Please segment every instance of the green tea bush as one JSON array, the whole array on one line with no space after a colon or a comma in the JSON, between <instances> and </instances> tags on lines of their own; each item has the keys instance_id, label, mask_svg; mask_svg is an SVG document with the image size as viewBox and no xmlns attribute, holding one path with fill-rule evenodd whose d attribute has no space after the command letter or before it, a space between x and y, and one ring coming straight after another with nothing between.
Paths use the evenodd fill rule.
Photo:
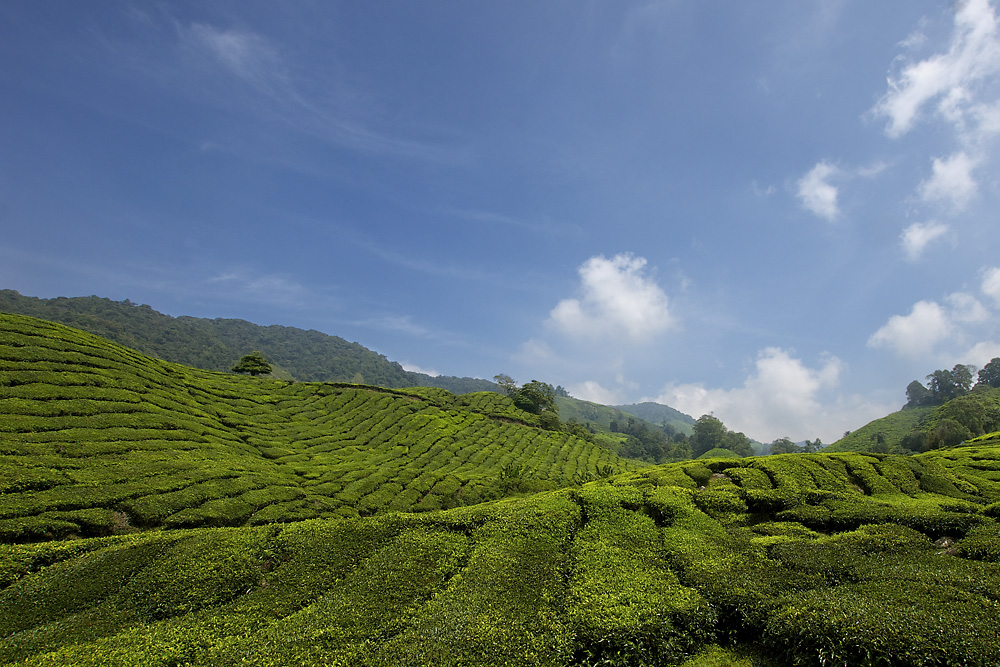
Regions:
<instances>
[{"instance_id":1,"label":"green tea bush","mask_svg":"<svg viewBox=\"0 0 1000 667\"><path fill-rule=\"evenodd\" d=\"M763 641L790 665L817 664L843 666L889 664L904 667L958 665L995 665L1000 657L1000 606L994 601L926 581L886 581L857 583L787 595L782 598L764 628Z\"/></svg>"}]
</instances>

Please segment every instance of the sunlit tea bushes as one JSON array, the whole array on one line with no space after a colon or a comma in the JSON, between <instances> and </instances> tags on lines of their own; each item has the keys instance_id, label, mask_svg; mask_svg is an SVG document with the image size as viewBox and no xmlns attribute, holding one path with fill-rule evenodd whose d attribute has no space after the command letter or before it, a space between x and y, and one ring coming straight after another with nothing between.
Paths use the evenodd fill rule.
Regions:
<instances>
[{"instance_id":1,"label":"sunlit tea bushes","mask_svg":"<svg viewBox=\"0 0 1000 667\"><path fill-rule=\"evenodd\" d=\"M776 665L994 665L1000 655L1000 567L994 562L996 527L991 518L950 542L932 543L930 535L885 518L854 530L817 533L794 521L763 520L748 527L719 522L696 501L710 491L646 483L651 477L621 477L572 489L424 514L386 514L368 518L322 519L249 528L202 528L1 547L0 562L0 664L55 665L357 665L595 665L678 664L718 642L745 646L743 655L768 655Z\"/></svg>"},{"instance_id":2,"label":"sunlit tea bushes","mask_svg":"<svg viewBox=\"0 0 1000 667\"><path fill-rule=\"evenodd\" d=\"M210 665L459 666L805 665L996 666L1000 661L1000 445L996 438L910 457L855 453L712 459L638 468L577 437L536 428L497 394L457 397L438 390L390 390L352 385L291 384L208 373L152 360L61 327L4 316L0 350L0 420L0 621L0 665Z\"/></svg>"},{"instance_id":3,"label":"sunlit tea bushes","mask_svg":"<svg viewBox=\"0 0 1000 667\"><path fill-rule=\"evenodd\" d=\"M537 429L537 417L517 409L508 398L489 392L458 397L433 387L398 390L343 384L298 384L208 372L152 359L82 332L27 317L0 314L0 540L19 541L70 535L101 535L136 528L253 525L321 517L369 515L390 510L426 511L464 505L511 495L567 486L639 466L574 435Z\"/></svg>"}]
</instances>

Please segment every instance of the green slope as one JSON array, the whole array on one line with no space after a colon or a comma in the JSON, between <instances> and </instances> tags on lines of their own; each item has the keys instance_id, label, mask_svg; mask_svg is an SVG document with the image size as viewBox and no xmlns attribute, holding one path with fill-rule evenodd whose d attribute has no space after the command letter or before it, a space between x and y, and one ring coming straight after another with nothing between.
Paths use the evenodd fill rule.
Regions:
<instances>
[{"instance_id":1,"label":"green slope","mask_svg":"<svg viewBox=\"0 0 1000 667\"><path fill-rule=\"evenodd\" d=\"M994 666L1000 656L1000 484L1000 441L906 458L855 454L778 456L663 465L582 486L433 513L397 514L236 528L202 528L0 547L0 665L182 665L448 665L479 666L510 665L807 665Z\"/></svg>"},{"instance_id":2,"label":"green slope","mask_svg":"<svg viewBox=\"0 0 1000 667\"><path fill-rule=\"evenodd\" d=\"M950 446L1000 429L1000 389L979 387L969 393L951 400L939 406L907 408L872 422L827 447L824 451L834 452L853 451L880 451L902 452L907 444L909 449L926 450Z\"/></svg>"},{"instance_id":3,"label":"green slope","mask_svg":"<svg viewBox=\"0 0 1000 667\"><path fill-rule=\"evenodd\" d=\"M489 391L458 396L434 387L397 390L342 384L295 383L210 372L154 359L84 332L24 316L0 314L0 540L22 540L64 535L108 534L138 527L260 524L317 517L369 515L390 510L429 510L477 502L516 493L561 487L639 466L578 437L537 428L538 417L518 410L507 398Z\"/></svg>"},{"instance_id":4,"label":"green slope","mask_svg":"<svg viewBox=\"0 0 1000 667\"><path fill-rule=\"evenodd\" d=\"M24 296L13 290L0 290L0 312L22 314L60 323L87 331L158 358L208 370L227 371L245 354L255 350L263 351L270 361L293 378L302 381L340 381L399 388L414 386L434 386L458 393L493 390L496 386L491 382L477 378L436 377L407 371L398 364L358 344L316 331L280 326L260 326L243 320L172 317L158 312L146 305L137 305L128 301L118 302L97 296L45 299Z\"/></svg>"},{"instance_id":5,"label":"green slope","mask_svg":"<svg viewBox=\"0 0 1000 667\"><path fill-rule=\"evenodd\" d=\"M1000 434L914 456L852 453L709 459L638 468L577 437L538 429L505 398L491 392L458 396L433 388L397 390L343 384L293 383L215 373L156 360L86 333L27 317L1 315L0 328L0 528L8 544L0 544L0 665L130 665L145 667L256 665L545 665L554 667L655 665L772 667L798 665L996 666L1000 652Z\"/></svg>"},{"instance_id":6,"label":"green slope","mask_svg":"<svg viewBox=\"0 0 1000 667\"><path fill-rule=\"evenodd\" d=\"M666 423L670 425L678 432L688 435L693 434L693 427L696 422L694 418L666 405L652 402L617 406L618 409L638 417L653 424L659 425Z\"/></svg>"},{"instance_id":7,"label":"green slope","mask_svg":"<svg viewBox=\"0 0 1000 667\"><path fill-rule=\"evenodd\" d=\"M873 421L858 429L847 434L842 438L824 448L824 452L872 452L879 443L880 433L885 447L890 448L897 447L904 437L919 425L920 421L934 409L927 407L906 408Z\"/></svg>"}]
</instances>

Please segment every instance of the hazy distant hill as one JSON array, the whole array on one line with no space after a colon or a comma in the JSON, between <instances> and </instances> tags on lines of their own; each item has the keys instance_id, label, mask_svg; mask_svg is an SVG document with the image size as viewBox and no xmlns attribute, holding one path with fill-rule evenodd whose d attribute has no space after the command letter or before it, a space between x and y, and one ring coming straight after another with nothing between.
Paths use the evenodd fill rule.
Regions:
<instances>
[{"instance_id":1,"label":"hazy distant hill","mask_svg":"<svg viewBox=\"0 0 1000 667\"><path fill-rule=\"evenodd\" d=\"M439 377L407 371L399 364L361 345L317 331L281 326L262 326L238 319L211 319L182 316L176 318L126 300L121 302L95 296L45 299L24 296L13 290L0 290L0 311L32 316L85 330L155 357L208 370L227 371L245 354L257 350L296 380L353 382L395 388L415 386L440 387L456 393L495 390L497 385L489 381L475 378Z\"/></svg>"},{"instance_id":2,"label":"hazy distant hill","mask_svg":"<svg viewBox=\"0 0 1000 667\"><path fill-rule=\"evenodd\" d=\"M620 410L636 416L648 422L658 425L665 423L669 424L677 431L691 436L696 419L669 406L653 402L643 402L645 403L615 406Z\"/></svg>"}]
</instances>

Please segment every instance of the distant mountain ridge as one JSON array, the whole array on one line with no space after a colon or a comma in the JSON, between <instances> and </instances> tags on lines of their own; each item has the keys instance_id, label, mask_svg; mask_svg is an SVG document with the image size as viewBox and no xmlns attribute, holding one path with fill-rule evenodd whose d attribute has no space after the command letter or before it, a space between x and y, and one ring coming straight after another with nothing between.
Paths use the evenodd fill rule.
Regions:
<instances>
[{"instance_id":1,"label":"distant mountain ridge","mask_svg":"<svg viewBox=\"0 0 1000 667\"><path fill-rule=\"evenodd\" d=\"M666 405L653 402L644 402L636 404L614 406L620 410L636 416L648 422L659 425L665 423L670 425L677 431L689 436L693 431L693 427L696 422L695 418Z\"/></svg>"},{"instance_id":2,"label":"distant mountain ridge","mask_svg":"<svg viewBox=\"0 0 1000 667\"><path fill-rule=\"evenodd\" d=\"M405 370L401 365L359 344L317 331L276 325L264 326L238 319L211 319L186 316L174 317L158 312L149 306L99 297L60 297L47 299L25 296L14 290L0 290L0 312L27 315L82 329L157 358L209 370L228 371L240 357L254 350L259 350L274 364L297 381L350 382L396 388L422 386L442 388L457 394L479 391L495 391L497 387L492 381L466 377L434 376Z\"/></svg>"}]
</instances>

